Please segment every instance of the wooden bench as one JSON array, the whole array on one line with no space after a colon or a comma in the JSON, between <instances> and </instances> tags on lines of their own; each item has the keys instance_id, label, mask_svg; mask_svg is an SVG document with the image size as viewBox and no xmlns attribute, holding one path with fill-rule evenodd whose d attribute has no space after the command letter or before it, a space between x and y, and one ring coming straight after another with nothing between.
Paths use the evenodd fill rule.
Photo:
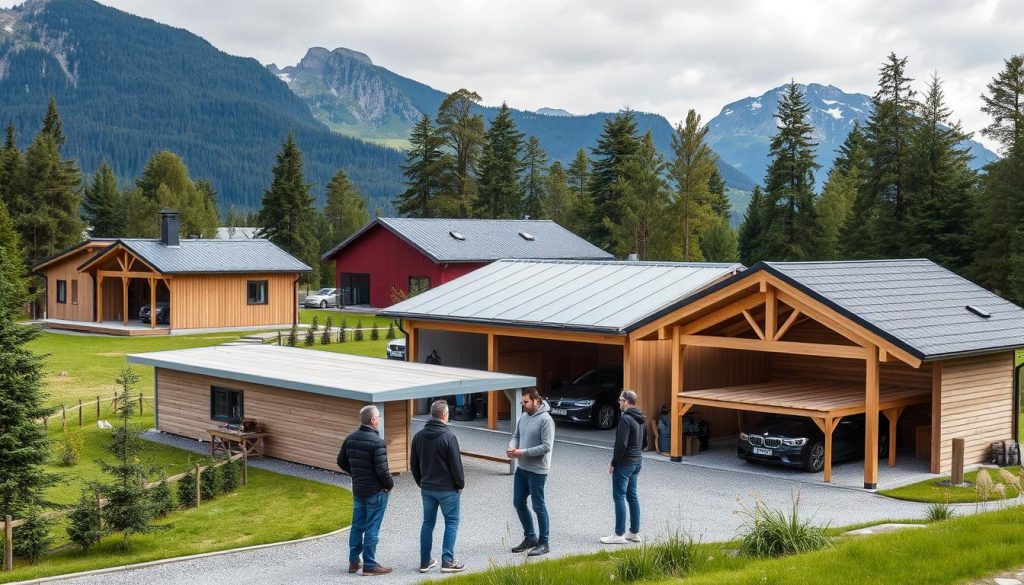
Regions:
<instances>
[{"instance_id":1,"label":"wooden bench","mask_svg":"<svg viewBox=\"0 0 1024 585\"><path fill-rule=\"evenodd\" d=\"M512 459L505 456L487 454L478 452L466 451L460 451L461 456L500 463L509 464L509 474L512 475L514 468L514 463Z\"/></svg>"}]
</instances>

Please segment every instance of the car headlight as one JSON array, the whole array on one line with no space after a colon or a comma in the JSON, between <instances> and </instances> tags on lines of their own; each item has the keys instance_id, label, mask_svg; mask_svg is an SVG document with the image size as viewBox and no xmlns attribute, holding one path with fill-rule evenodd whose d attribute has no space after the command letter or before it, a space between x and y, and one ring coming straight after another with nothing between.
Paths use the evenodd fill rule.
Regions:
<instances>
[{"instance_id":1,"label":"car headlight","mask_svg":"<svg viewBox=\"0 0 1024 585\"><path fill-rule=\"evenodd\" d=\"M579 407L590 407L594 405L595 401L593 400L587 399L589 400L579 400L575 402L575 405Z\"/></svg>"},{"instance_id":2,"label":"car headlight","mask_svg":"<svg viewBox=\"0 0 1024 585\"><path fill-rule=\"evenodd\" d=\"M790 446L803 446L808 442L807 438L796 438L794 439L784 439L783 444Z\"/></svg>"},{"instance_id":3,"label":"car headlight","mask_svg":"<svg viewBox=\"0 0 1024 585\"><path fill-rule=\"evenodd\" d=\"M746 433L741 432L739 435L740 440L747 441L748 439L748 434Z\"/></svg>"}]
</instances>

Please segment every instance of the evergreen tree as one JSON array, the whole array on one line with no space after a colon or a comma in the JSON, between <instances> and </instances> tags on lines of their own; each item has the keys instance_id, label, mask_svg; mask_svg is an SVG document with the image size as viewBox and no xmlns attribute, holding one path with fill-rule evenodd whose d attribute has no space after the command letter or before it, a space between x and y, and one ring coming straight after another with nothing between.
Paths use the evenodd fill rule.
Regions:
<instances>
[{"instance_id":1,"label":"evergreen tree","mask_svg":"<svg viewBox=\"0 0 1024 585\"><path fill-rule=\"evenodd\" d=\"M816 203L817 218L820 241L818 258L832 260L841 259L839 243L840 233L843 228L857 198L860 171L855 169L850 175L841 171L838 166L834 166L829 173L828 178Z\"/></svg>"},{"instance_id":2,"label":"evergreen tree","mask_svg":"<svg viewBox=\"0 0 1024 585\"><path fill-rule=\"evenodd\" d=\"M154 517L163 517L175 510L176 504L173 492L165 474L161 473L160 481L147 492L153 509Z\"/></svg>"},{"instance_id":3,"label":"evergreen tree","mask_svg":"<svg viewBox=\"0 0 1024 585\"><path fill-rule=\"evenodd\" d=\"M25 159L25 182L26 190L25 205L14 218L16 227L22 238L26 249L29 263L33 264L45 257L52 255L81 241L83 232L80 211L81 198L79 193L80 177L74 162L62 160L57 146L51 134L40 132L28 148Z\"/></svg>"},{"instance_id":4,"label":"evergreen tree","mask_svg":"<svg viewBox=\"0 0 1024 585\"><path fill-rule=\"evenodd\" d=\"M765 224L762 239L762 253L767 260L807 260L817 257L819 240L814 202L814 171L818 166L815 162L814 144L811 140L813 126L808 122L809 107L799 86L792 80L781 97L775 117L778 122L778 132L771 140L769 154L771 158L765 177Z\"/></svg>"},{"instance_id":5,"label":"evergreen tree","mask_svg":"<svg viewBox=\"0 0 1024 585\"><path fill-rule=\"evenodd\" d=\"M71 509L68 515L68 525L66 531L70 542L84 550L96 545L102 536L102 531L100 527L101 517L95 493L90 489L85 489L81 495L78 501Z\"/></svg>"},{"instance_id":6,"label":"evergreen tree","mask_svg":"<svg viewBox=\"0 0 1024 585\"><path fill-rule=\"evenodd\" d=\"M1024 145L1024 54L1012 56L1004 61L1004 68L987 86L988 94L981 95L984 104L981 110L992 117L992 123L982 130L982 134L998 141L1002 146L1002 152L1006 157L1018 158L1024 155L1020 152Z\"/></svg>"},{"instance_id":7,"label":"evergreen tree","mask_svg":"<svg viewBox=\"0 0 1024 585\"><path fill-rule=\"evenodd\" d=\"M715 214L721 217L729 218L731 213L731 205L726 192L727 188L725 180L721 175L716 164L712 175L709 181L709 189L711 196L711 207Z\"/></svg>"},{"instance_id":8,"label":"evergreen tree","mask_svg":"<svg viewBox=\"0 0 1024 585\"><path fill-rule=\"evenodd\" d=\"M0 516L11 515L17 518L44 501L44 489L56 481L56 477L43 470L49 456L47 432L36 420L51 413L51 409L44 408L45 397L42 384L43 362L41 357L25 346L39 335L38 329L20 324L22 308L30 299L25 265L16 234L5 207L0 203L0 470Z\"/></svg>"},{"instance_id":9,"label":"evergreen tree","mask_svg":"<svg viewBox=\"0 0 1024 585\"><path fill-rule=\"evenodd\" d=\"M434 128L429 117L425 114L412 130L409 141L410 145L406 157L406 163L402 169L405 178L406 190L393 201L398 213L405 216L419 218L438 217L437 200L442 188L442 177L449 158L441 149L445 142Z\"/></svg>"},{"instance_id":10,"label":"evergreen tree","mask_svg":"<svg viewBox=\"0 0 1024 585\"><path fill-rule=\"evenodd\" d=\"M717 222L716 212L712 206L711 182L717 172L716 163L717 157L705 142L708 129L706 125L702 126L700 117L692 108L688 113L684 124L677 124L672 140L673 158L669 166L669 174L675 185L675 204L674 214L677 218L679 255L685 261L701 261L703 257L699 243L704 231Z\"/></svg>"},{"instance_id":11,"label":"evergreen tree","mask_svg":"<svg viewBox=\"0 0 1024 585\"><path fill-rule=\"evenodd\" d=\"M218 195L212 183L206 179L200 179L193 182L194 189L190 192L191 198L188 206L190 210L187 218L190 224L188 235L203 238L215 238L220 224L220 218L218 208Z\"/></svg>"},{"instance_id":12,"label":"evergreen tree","mask_svg":"<svg viewBox=\"0 0 1024 585\"><path fill-rule=\"evenodd\" d=\"M448 96L439 107L436 119L437 131L450 151L444 169L441 193L438 200L438 208L444 215L454 217L470 217L478 192L476 169L485 141L483 115L473 114L472 109L481 99L478 93L465 89L459 89Z\"/></svg>"},{"instance_id":13,"label":"evergreen tree","mask_svg":"<svg viewBox=\"0 0 1024 585\"><path fill-rule=\"evenodd\" d=\"M742 223L739 232L739 247L740 261L748 267L759 261L765 259L762 246L766 225L766 198L760 186L755 186Z\"/></svg>"},{"instance_id":14,"label":"evergreen tree","mask_svg":"<svg viewBox=\"0 0 1024 585\"><path fill-rule=\"evenodd\" d=\"M136 229L149 235L159 235L159 216L153 210L162 208L178 210L180 217L180 228L182 237L203 238L214 238L219 223L215 191L208 181L193 181L190 177L187 167L179 156L169 151L159 151L148 161L136 183L140 192L150 203L144 206L149 215L143 218L140 213L129 211L129 215L136 218L128 224L140 224Z\"/></svg>"},{"instance_id":15,"label":"evergreen tree","mask_svg":"<svg viewBox=\"0 0 1024 585\"><path fill-rule=\"evenodd\" d=\"M25 206L24 163L23 153L17 148L15 128L11 123L6 128L6 139L3 147L0 151L0 203L6 205L9 214L15 215L21 213Z\"/></svg>"},{"instance_id":16,"label":"evergreen tree","mask_svg":"<svg viewBox=\"0 0 1024 585\"><path fill-rule=\"evenodd\" d=\"M593 157L590 180L588 187L589 207L589 216L584 227L584 234L588 240L605 250L614 250L615 243L608 225L622 225L623 206L619 198L622 191L615 186L620 180L628 182L629 178L626 174L625 167L627 162L639 149L641 140L637 133L637 125L634 113L627 109L605 120L602 132L591 152Z\"/></svg>"},{"instance_id":17,"label":"evergreen tree","mask_svg":"<svg viewBox=\"0 0 1024 585\"><path fill-rule=\"evenodd\" d=\"M134 187L123 189L121 196L124 202L125 216L125 229L123 235L127 237L140 238L154 238L159 236L160 232L159 219L160 203L155 197L151 199L143 194L142 188Z\"/></svg>"},{"instance_id":18,"label":"evergreen tree","mask_svg":"<svg viewBox=\"0 0 1024 585\"><path fill-rule=\"evenodd\" d=\"M735 262L739 260L739 248L736 231L731 227L728 217L719 217L702 235L699 243L704 259L710 262Z\"/></svg>"},{"instance_id":19,"label":"evergreen tree","mask_svg":"<svg viewBox=\"0 0 1024 585\"><path fill-rule=\"evenodd\" d=\"M353 335L353 341L363 341L364 337L361 320L357 320L354 330Z\"/></svg>"},{"instance_id":20,"label":"evergreen tree","mask_svg":"<svg viewBox=\"0 0 1024 585\"><path fill-rule=\"evenodd\" d=\"M545 208L545 183L548 158L546 153L535 136L530 136L523 159L523 167L522 186L523 198L521 215L526 218L533 219L544 219L548 217Z\"/></svg>"},{"instance_id":21,"label":"evergreen tree","mask_svg":"<svg viewBox=\"0 0 1024 585\"><path fill-rule=\"evenodd\" d=\"M588 232L589 221L592 214L593 203L590 197L589 187L591 180L591 162L582 148L577 151L573 160L569 165L566 172L566 177L568 186L575 199L575 206L569 217L567 227L577 234L582 235Z\"/></svg>"},{"instance_id":22,"label":"evergreen tree","mask_svg":"<svg viewBox=\"0 0 1024 585\"><path fill-rule=\"evenodd\" d=\"M118 188L117 181L109 164L103 163L96 172L91 183L85 187L82 203L82 212L83 218L89 227L89 233L91 237L123 237L126 233L127 216L122 192Z\"/></svg>"},{"instance_id":23,"label":"evergreen tree","mask_svg":"<svg viewBox=\"0 0 1024 585\"><path fill-rule=\"evenodd\" d=\"M25 523L13 530L13 551L14 555L28 560L30 564L35 564L49 550L53 540L50 532L55 521L43 515L39 506L33 506L27 510L24 516Z\"/></svg>"},{"instance_id":24,"label":"evergreen tree","mask_svg":"<svg viewBox=\"0 0 1024 585\"><path fill-rule=\"evenodd\" d=\"M332 246L341 242L353 234L369 221L369 216L365 199L352 184L344 171L339 170L328 184L324 210L324 215L327 223L329 236L324 240L326 246Z\"/></svg>"},{"instance_id":25,"label":"evergreen tree","mask_svg":"<svg viewBox=\"0 0 1024 585\"><path fill-rule=\"evenodd\" d=\"M394 322L391 322L386 333L386 340L393 340L397 338L397 335L395 331Z\"/></svg>"},{"instance_id":26,"label":"evergreen tree","mask_svg":"<svg viewBox=\"0 0 1024 585\"><path fill-rule=\"evenodd\" d=\"M59 151L67 141L63 131L62 122L58 110L55 98L51 95L48 100L47 113L44 115L41 132L50 135Z\"/></svg>"},{"instance_id":27,"label":"evergreen tree","mask_svg":"<svg viewBox=\"0 0 1024 585\"><path fill-rule=\"evenodd\" d=\"M663 259L670 257L672 247L667 221L671 201L668 187L662 176L664 161L654 144L650 131L641 140L638 148L625 162L622 175L613 187L616 192L615 197L622 205L619 223L613 223L611 219L605 218L605 228L611 234L614 252L622 258L634 252L640 260Z\"/></svg>"},{"instance_id":28,"label":"evergreen tree","mask_svg":"<svg viewBox=\"0 0 1024 585\"><path fill-rule=\"evenodd\" d=\"M559 161L555 161L548 169L545 184L545 199L547 216L558 224L571 230L574 226L574 217L578 200L575 193L569 187L565 170Z\"/></svg>"},{"instance_id":29,"label":"evergreen tree","mask_svg":"<svg viewBox=\"0 0 1024 585\"><path fill-rule=\"evenodd\" d=\"M976 176L970 166L972 157L964 143L971 137L964 132L959 122L952 119L952 112L945 105L941 82L937 75L933 75L926 95L917 112L917 124L911 143L910 169L907 174L912 195L907 212L907 250L911 256L928 258L955 272L961 273L969 265L972 254L971 229L975 219L974 191Z\"/></svg>"},{"instance_id":30,"label":"evergreen tree","mask_svg":"<svg viewBox=\"0 0 1024 585\"><path fill-rule=\"evenodd\" d=\"M523 169L523 162L520 158L523 145L523 133L518 131L507 104L503 103L498 115L493 119L487 132L485 144L480 162L479 192L475 207L476 216L484 218L505 219L518 218L522 204L523 190L520 184L519 177Z\"/></svg>"},{"instance_id":31,"label":"evergreen tree","mask_svg":"<svg viewBox=\"0 0 1024 585\"><path fill-rule=\"evenodd\" d=\"M319 283L319 259L316 254L320 246L315 233L313 199L309 191L311 186L304 179L302 155L295 141L293 133L289 133L276 158L271 186L264 192L259 217L260 235L269 239L284 250L313 267L313 273L303 277L307 283Z\"/></svg>"}]
</instances>

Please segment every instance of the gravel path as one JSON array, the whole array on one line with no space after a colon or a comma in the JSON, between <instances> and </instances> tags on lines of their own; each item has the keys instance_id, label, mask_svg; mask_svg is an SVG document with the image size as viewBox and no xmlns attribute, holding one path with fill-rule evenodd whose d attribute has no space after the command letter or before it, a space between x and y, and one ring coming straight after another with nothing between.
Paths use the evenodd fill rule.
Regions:
<instances>
[{"instance_id":1,"label":"gravel path","mask_svg":"<svg viewBox=\"0 0 1024 585\"><path fill-rule=\"evenodd\" d=\"M873 520L923 517L925 505L892 500L859 490L842 489L788 479L759 476L736 471L699 468L660 461L645 461L640 478L640 493L643 509L642 533L649 538L682 529L705 541L727 540L735 536L741 518L733 512L750 503L753 491L775 509L788 506L793 493L799 489L802 511L817 522L843 525ZM347 533L302 543L229 554L65 581L77 584L107 584L168 583L185 585L337 583L363 582L347 573ZM610 532L613 523L607 449L557 443L547 493L552 522L551 557L601 550L597 538ZM455 555L471 570L480 571L493 563L508 564L521 559L506 550L520 540L522 532L511 504L511 479L501 464L465 459L467 486L462 498L462 518ZM419 494L410 474L403 474L396 482L382 528L378 557L383 564L393 567L396 572L380 580L389 583L415 583L424 578L418 572L418 537L421 509ZM507 435L456 427L462 449L498 453L507 445ZM347 476L268 459L253 465L347 486ZM161 435L158 440L203 452L206 444ZM439 556L441 525L435 532L435 556ZM252 511L252 521L258 521L259 511Z\"/></svg>"}]
</instances>

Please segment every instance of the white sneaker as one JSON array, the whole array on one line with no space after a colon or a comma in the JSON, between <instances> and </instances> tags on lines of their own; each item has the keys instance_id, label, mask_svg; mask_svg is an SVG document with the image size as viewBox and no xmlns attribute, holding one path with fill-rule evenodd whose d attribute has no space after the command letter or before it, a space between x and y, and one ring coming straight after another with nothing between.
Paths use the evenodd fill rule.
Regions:
<instances>
[{"instance_id":1,"label":"white sneaker","mask_svg":"<svg viewBox=\"0 0 1024 585\"><path fill-rule=\"evenodd\" d=\"M639 533L635 533L627 531L624 537L627 540L631 542L639 543L643 542L643 540Z\"/></svg>"},{"instance_id":2,"label":"white sneaker","mask_svg":"<svg viewBox=\"0 0 1024 585\"><path fill-rule=\"evenodd\" d=\"M613 534L608 536L602 537L600 538L600 542L604 544L628 544L628 541L625 536Z\"/></svg>"}]
</instances>

